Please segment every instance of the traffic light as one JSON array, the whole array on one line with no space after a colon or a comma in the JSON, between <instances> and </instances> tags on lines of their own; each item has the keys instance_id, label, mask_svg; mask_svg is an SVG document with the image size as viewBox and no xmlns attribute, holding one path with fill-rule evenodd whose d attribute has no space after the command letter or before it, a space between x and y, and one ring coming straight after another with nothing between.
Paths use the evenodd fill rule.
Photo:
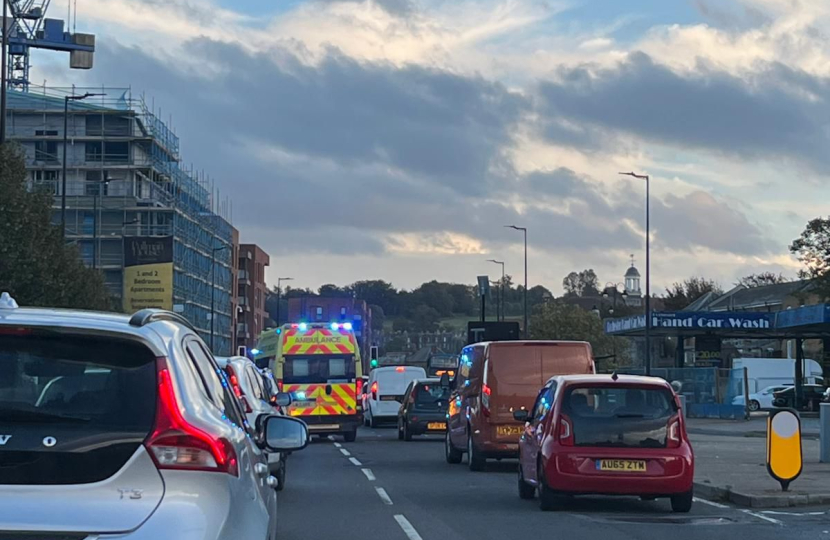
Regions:
<instances>
[{"instance_id":1,"label":"traffic light","mask_svg":"<svg viewBox=\"0 0 830 540\"><path fill-rule=\"evenodd\" d=\"M378 358L378 354L379 350L378 346L370 346L370 367L375 368L379 366Z\"/></svg>"}]
</instances>

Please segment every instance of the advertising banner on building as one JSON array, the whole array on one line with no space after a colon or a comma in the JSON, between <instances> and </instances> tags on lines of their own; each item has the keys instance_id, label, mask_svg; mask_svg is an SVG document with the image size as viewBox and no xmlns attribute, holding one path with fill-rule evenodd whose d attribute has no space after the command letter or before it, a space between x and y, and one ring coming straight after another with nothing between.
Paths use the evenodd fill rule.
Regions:
<instances>
[{"instance_id":1,"label":"advertising banner on building","mask_svg":"<svg viewBox=\"0 0 830 540\"><path fill-rule=\"evenodd\" d=\"M124 237L124 264L123 307L126 313L131 313L146 308L173 309L173 237Z\"/></svg>"}]
</instances>

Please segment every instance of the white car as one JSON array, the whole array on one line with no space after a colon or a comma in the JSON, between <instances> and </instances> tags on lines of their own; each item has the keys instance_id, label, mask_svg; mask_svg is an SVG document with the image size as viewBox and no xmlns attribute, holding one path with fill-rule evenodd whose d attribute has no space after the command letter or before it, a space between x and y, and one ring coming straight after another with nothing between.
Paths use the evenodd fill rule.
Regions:
<instances>
[{"instance_id":1,"label":"white car","mask_svg":"<svg viewBox=\"0 0 830 540\"><path fill-rule=\"evenodd\" d=\"M776 386L770 386L763 389L757 393L749 394L749 407L750 411L757 411L763 409L772 409L773 407L774 393L791 388L791 385L780 385ZM732 402L732 405L745 406L745 399L743 395L735 397Z\"/></svg>"},{"instance_id":2,"label":"white car","mask_svg":"<svg viewBox=\"0 0 830 540\"><path fill-rule=\"evenodd\" d=\"M364 400L364 423L374 428L381 422L386 422L392 424L397 423L399 409L411 380L427 379L425 369L413 366L389 366L376 368L370 373Z\"/></svg>"}]
</instances>

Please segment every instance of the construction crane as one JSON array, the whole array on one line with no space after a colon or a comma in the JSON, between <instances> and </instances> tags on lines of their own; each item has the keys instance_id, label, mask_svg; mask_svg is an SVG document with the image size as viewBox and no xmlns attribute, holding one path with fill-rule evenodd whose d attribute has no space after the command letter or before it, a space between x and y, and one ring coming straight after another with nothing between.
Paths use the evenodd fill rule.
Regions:
<instances>
[{"instance_id":1,"label":"construction crane","mask_svg":"<svg viewBox=\"0 0 830 540\"><path fill-rule=\"evenodd\" d=\"M6 2L8 11L7 29L8 61L5 76L7 88L27 92L29 88L30 57L31 49L40 49L70 52L70 69L91 69L93 64L93 56L95 48L95 35L70 32L68 21L64 29L65 22L60 19L45 18L51 0L0 0Z\"/></svg>"}]
</instances>

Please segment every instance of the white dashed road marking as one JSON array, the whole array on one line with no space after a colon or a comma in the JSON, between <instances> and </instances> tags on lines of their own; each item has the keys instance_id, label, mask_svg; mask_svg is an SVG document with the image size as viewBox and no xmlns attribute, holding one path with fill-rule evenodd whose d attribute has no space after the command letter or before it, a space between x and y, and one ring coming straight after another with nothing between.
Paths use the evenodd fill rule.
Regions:
<instances>
[{"instance_id":1,"label":"white dashed road marking","mask_svg":"<svg viewBox=\"0 0 830 540\"><path fill-rule=\"evenodd\" d=\"M349 461L354 465L361 468L362 464L360 461L353 457L351 457Z\"/></svg>"},{"instance_id":2,"label":"white dashed road marking","mask_svg":"<svg viewBox=\"0 0 830 540\"><path fill-rule=\"evenodd\" d=\"M774 519L759 513L753 512L749 510L741 510L745 513L752 516L776 525L784 525L780 520Z\"/></svg>"},{"instance_id":3,"label":"white dashed road marking","mask_svg":"<svg viewBox=\"0 0 830 540\"><path fill-rule=\"evenodd\" d=\"M372 469L364 468L362 471L369 481L374 481L377 479L376 478L371 470Z\"/></svg>"},{"instance_id":4,"label":"white dashed road marking","mask_svg":"<svg viewBox=\"0 0 830 540\"><path fill-rule=\"evenodd\" d=\"M352 455L348 452L349 451L343 448L340 448L340 451L343 455L347 457L351 456Z\"/></svg>"},{"instance_id":5,"label":"white dashed road marking","mask_svg":"<svg viewBox=\"0 0 830 540\"><path fill-rule=\"evenodd\" d=\"M340 448L343 446L339 443L335 442L334 445L336 448Z\"/></svg>"},{"instance_id":6,"label":"white dashed road marking","mask_svg":"<svg viewBox=\"0 0 830 540\"><path fill-rule=\"evenodd\" d=\"M378 487L375 488L375 489L383 503L387 505L392 505L393 503L391 499L385 490L385 489Z\"/></svg>"},{"instance_id":7,"label":"white dashed road marking","mask_svg":"<svg viewBox=\"0 0 830 540\"><path fill-rule=\"evenodd\" d=\"M694 502L700 503L715 507L721 509L726 509L730 508L729 506L708 500L695 497L694 499L693 497Z\"/></svg>"},{"instance_id":8,"label":"white dashed road marking","mask_svg":"<svg viewBox=\"0 0 830 540\"><path fill-rule=\"evenodd\" d=\"M408 520L402 515L395 515L394 517L397 522L403 531L407 536L411 540L422 540L422 538Z\"/></svg>"}]
</instances>

